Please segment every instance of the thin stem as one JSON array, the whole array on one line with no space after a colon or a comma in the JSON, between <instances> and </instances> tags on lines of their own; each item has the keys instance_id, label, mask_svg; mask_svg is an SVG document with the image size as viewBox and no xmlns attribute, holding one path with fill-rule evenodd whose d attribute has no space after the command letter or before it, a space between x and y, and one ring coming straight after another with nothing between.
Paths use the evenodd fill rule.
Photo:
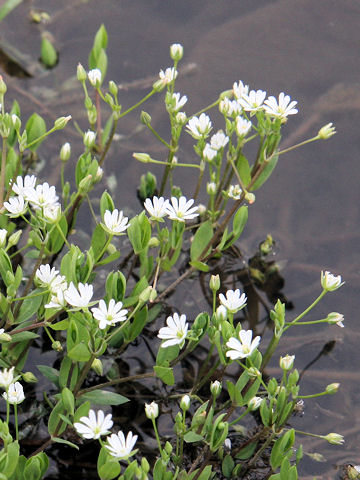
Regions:
<instances>
[{"instance_id":1,"label":"thin stem","mask_svg":"<svg viewBox=\"0 0 360 480\"><path fill-rule=\"evenodd\" d=\"M136 103L136 104L129 108L118 116L118 120L119 119L123 117L130 112L135 109L156 93L156 90L153 89L152 91L148 93L145 97Z\"/></svg>"},{"instance_id":2,"label":"thin stem","mask_svg":"<svg viewBox=\"0 0 360 480\"><path fill-rule=\"evenodd\" d=\"M16 436L16 440L17 442L19 437L18 430L18 418L17 405L18 404L14 403L14 412L15 426Z\"/></svg>"},{"instance_id":3,"label":"thin stem","mask_svg":"<svg viewBox=\"0 0 360 480\"><path fill-rule=\"evenodd\" d=\"M293 146L287 148L281 151L277 152L277 155L280 155L288 152L305 145L314 141L318 140L320 138L317 136L315 137L314 137L299 143Z\"/></svg>"},{"instance_id":4,"label":"thin stem","mask_svg":"<svg viewBox=\"0 0 360 480\"><path fill-rule=\"evenodd\" d=\"M4 199L5 181L5 176L6 158L7 154L6 149L6 142L7 138L3 136L2 151L1 167L0 182L0 210L3 206Z\"/></svg>"},{"instance_id":5,"label":"thin stem","mask_svg":"<svg viewBox=\"0 0 360 480\"><path fill-rule=\"evenodd\" d=\"M156 438L157 441L160 454L161 456L162 452L162 449L160 440L156 424L156 420L153 418L151 418Z\"/></svg>"}]
</instances>

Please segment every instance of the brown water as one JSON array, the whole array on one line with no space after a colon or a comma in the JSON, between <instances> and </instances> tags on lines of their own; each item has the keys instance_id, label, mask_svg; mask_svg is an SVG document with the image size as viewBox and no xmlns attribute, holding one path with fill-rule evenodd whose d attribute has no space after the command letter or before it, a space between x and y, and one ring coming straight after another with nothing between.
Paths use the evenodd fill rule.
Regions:
<instances>
[{"instance_id":1,"label":"brown water","mask_svg":"<svg viewBox=\"0 0 360 480\"><path fill-rule=\"evenodd\" d=\"M358 300L360 283L359 270L359 164L360 77L359 46L360 4L357 0L280 0L276 1L202 0L194 1L152 0L106 0L83 3L72 0L53 2L42 0L35 5L52 13L52 21L44 27L53 34L60 56L59 65L54 69L27 79L6 78L10 97L18 98L24 112L37 111L51 122L52 114L71 114L83 127L86 123L79 112L83 97L76 81L69 81L75 74L78 61L87 66L87 57L97 28L104 22L109 34L108 56L110 61L107 78L126 83L145 78L170 65L168 51L170 43L179 42L186 48L183 64L194 63L196 68L178 81L178 89L190 98L188 114L213 101L220 91L230 89L234 81L241 79L255 89L261 88L276 96L282 90L299 102L299 115L290 119L284 130L284 144L289 145L316 134L322 125L333 121L339 134L327 141L310 145L283 157L271 179L257 195L241 245L245 252L251 253L270 231L277 242L277 258L284 263L285 293L295 304L294 314L300 313L320 291L320 270L326 270L343 275L346 285L335 293L329 294L316 311L313 318L321 318L332 310L345 314L346 329L330 326L292 331L284 339L279 353L296 354L297 367L301 370L320 352L327 341L336 340L335 348L311 367L302 378L302 394L323 390L328 383L341 382L341 389L337 395L306 402L304 416L291 421L297 428L323 434L337 432L345 435L346 443L343 447L329 446L316 440L303 440L307 452L321 452L327 459L326 463L303 462L301 478L331 479L336 477L338 469L345 463L360 464L359 365ZM140 210L138 204L127 201L145 168L131 159L132 151L147 151L160 156L162 152L147 133L135 131L139 115L134 115L120 126L122 140L113 148L104 175L115 175L118 182L115 197L120 208L127 206L132 212ZM1 25L1 37L28 56L30 66L39 57L41 26L30 24L27 17L32 2L27 2L12 13ZM63 140L75 138L72 132L55 136L50 150L46 151L46 163L53 165ZM146 92L140 88L131 86L123 95L124 105L130 105ZM152 114L154 125L166 125L157 102L153 101L144 108ZM193 158L191 143L188 138L178 160ZM191 180L182 175L189 185L188 195L192 193ZM277 375L276 361L270 371Z\"/></svg>"}]
</instances>

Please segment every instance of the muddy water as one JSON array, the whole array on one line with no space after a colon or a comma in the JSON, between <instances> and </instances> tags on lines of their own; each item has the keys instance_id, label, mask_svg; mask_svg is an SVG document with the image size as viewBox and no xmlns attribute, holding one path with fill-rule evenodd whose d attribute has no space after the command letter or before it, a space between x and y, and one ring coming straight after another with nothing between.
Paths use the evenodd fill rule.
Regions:
<instances>
[{"instance_id":1,"label":"muddy water","mask_svg":"<svg viewBox=\"0 0 360 480\"><path fill-rule=\"evenodd\" d=\"M341 391L335 396L306 402L304 416L292 421L297 428L323 434L338 432L346 436L344 447L327 446L316 440L304 440L305 451L320 452L328 459L323 463L306 460L302 468L302 478L334 478L343 463L360 463L360 453L356 447L360 442L358 321L359 275L359 170L360 64L358 60L360 15L360 4L355 0L310 0L248 1L228 0L219 1L105 0L86 3L72 1L52 2L42 0L35 4L52 14L52 21L45 26L32 25L28 20L29 2L18 8L2 24L1 36L18 48L31 64L38 59L40 31L45 28L53 34L60 56L59 65L52 71L46 71L26 80L6 77L11 97L17 97L25 112L37 111L50 121L53 114L72 114L80 124L86 125L79 109L82 101L81 92L73 78L79 61L85 65L94 34L101 23L105 24L109 34L108 56L110 60L107 78L131 86L122 94L124 106L136 101L146 91L132 84L170 65L167 49L172 42L181 42L185 48L184 64L193 63L196 68L179 80L178 89L190 98L187 114L212 102L220 91L230 89L233 82L241 79L255 89L261 88L274 95L283 90L299 102L299 115L290 119L284 130L284 145L290 145L315 134L322 125L333 121L339 133L333 139L308 146L283 157L271 179L257 195L241 247L250 254L270 231L277 242L277 259L283 263L282 273L286 280L285 293L294 303L293 314L300 313L319 292L320 271L326 269L343 276L347 284L336 293L329 294L314 314L314 318L321 318L330 311L339 311L345 315L346 328L322 327L317 330L304 327L284 338L280 353L296 354L297 368L302 369L319 354L326 343L336 339L335 347L307 370L302 381L304 394L322 390L327 383L341 382ZM140 175L146 170L131 160L132 151L147 151L160 157L163 152L153 141L148 133L137 131L138 115L134 115L120 126L121 140L113 149L104 173L117 177L116 201L133 212L140 210L138 204L129 202ZM64 138L76 138L73 131L56 137L50 150L42 153L52 165ZM145 107L153 116L153 121L166 133L165 118L155 100ZM189 139L178 156L190 161L193 154ZM182 174L188 185L187 195L192 193L191 179ZM278 373L274 362L270 372Z\"/></svg>"}]
</instances>

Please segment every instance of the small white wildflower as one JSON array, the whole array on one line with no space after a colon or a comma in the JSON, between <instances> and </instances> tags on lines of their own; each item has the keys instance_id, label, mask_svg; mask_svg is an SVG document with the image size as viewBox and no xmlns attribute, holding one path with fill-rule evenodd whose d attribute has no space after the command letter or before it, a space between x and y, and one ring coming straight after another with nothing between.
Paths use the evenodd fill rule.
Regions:
<instances>
[{"instance_id":1,"label":"small white wildflower","mask_svg":"<svg viewBox=\"0 0 360 480\"><path fill-rule=\"evenodd\" d=\"M337 433L333 433L333 432L323 437L323 438L329 442L331 444L340 445L345 442L345 440L343 436Z\"/></svg>"},{"instance_id":2,"label":"small white wildflower","mask_svg":"<svg viewBox=\"0 0 360 480\"><path fill-rule=\"evenodd\" d=\"M25 214L27 210L27 204L25 201L23 196L19 195L20 196L16 196L10 197L8 202L4 202L4 206L8 213L9 211L8 216L14 218Z\"/></svg>"},{"instance_id":3,"label":"small white wildflower","mask_svg":"<svg viewBox=\"0 0 360 480\"><path fill-rule=\"evenodd\" d=\"M173 316L169 316L166 321L168 327L162 327L159 332L157 336L161 339L166 340L160 347L166 348L170 346L177 345L181 348L183 347L188 330L188 324L186 321L186 317L185 313L180 316L176 313L174 313Z\"/></svg>"},{"instance_id":4,"label":"small white wildflower","mask_svg":"<svg viewBox=\"0 0 360 480\"><path fill-rule=\"evenodd\" d=\"M283 357L280 357L280 362L279 360L280 368L283 370L287 371L292 369L294 364L295 356L296 355L287 355Z\"/></svg>"},{"instance_id":5,"label":"small white wildflower","mask_svg":"<svg viewBox=\"0 0 360 480\"><path fill-rule=\"evenodd\" d=\"M26 197L26 190L30 188L31 189L35 188L36 183L36 179L35 175L26 175L24 178L20 176L17 176L16 181L13 185L12 188L13 192L24 197Z\"/></svg>"},{"instance_id":6,"label":"small white wildflower","mask_svg":"<svg viewBox=\"0 0 360 480\"><path fill-rule=\"evenodd\" d=\"M211 137L210 142L211 148L212 148L217 151L225 147L229 141L229 137L225 135L223 131L219 130L218 132Z\"/></svg>"},{"instance_id":7,"label":"small white wildflower","mask_svg":"<svg viewBox=\"0 0 360 480\"><path fill-rule=\"evenodd\" d=\"M44 207L43 212L43 216L46 222L53 224L57 223L60 220L61 216L61 207L58 203L58 205L51 205Z\"/></svg>"},{"instance_id":8,"label":"small white wildflower","mask_svg":"<svg viewBox=\"0 0 360 480\"><path fill-rule=\"evenodd\" d=\"M6 367L4 370L0 371L0 387L6 389L13 383L14 379L14 371L15 367L11 367L10 369L6 369ZM2 328L1 330L2 330L1 334L5 332Z\"/></svg>"},{"instance_id":9,"label":"small white wildflower","mask_svg":"<svg viewBox=\"0 0 360 480\"><path fill-rule=\"evenodd\" d=\"M257 396L252 397L248 403L248 408L252 411L253 411L257 410L260 406L262 402L262 398Z\"/></svg>"},{"instance_id":10,"label":"small white wildflower","mask_svg":"<svg viewBox=\"0 0 360 480\"><path fill-rule=\"evenodd\" d=\"M244 118L240 116L237 116L236 119L236 131L239 137L243 137L246 136L250 129L251 129L252 125L251 121L249 121Z\"/></svg>"},{"instance_id":11,"label":"small white wildflower","mask_svg":"<svg viewBox=\"0 0 360 480\"><path fill-rule=\"evenodd\" d=\"M90 409L88 416L84 416L80 418L79 422L73 423L76 430L83 438L88 439L99 439L100 436L109 434L111 429L113 425L112 416L111 414L107 414L106 417L102 410L97 411L97 415L94 410Z\"/></svg>"},{"instance_id":12,"label":"small white wildflower","mask_svg":"<svg viewBox=\"0 0 360 480\"><path fill-rule=\"evenodd\" d=\"M336 134L336 130L332 123L328 123L319 130L318 134L318 138L321 139L325 140Z\"/></svg>"},{"instance_id":13,"label":"small white wildflower","mask_svg":"<svg viewBox=\"0 0 360 480\"><path fill-rule=\"evenodd\" d=\"M187 119L186 113L184 112L178 112L176 115L175 119L177 124L182 125L184 125L186 123Z\"/></svg>"},{"instance_id":14,"label":"small white wildflower","mask_svg":"<svg viewBox=\"0 0 360 480\"><path fill-rule=\"evenodd\" d=\"M7 229L0 229L0 248L4 248L6 244Z\"/></svg>"},{"instance_id":15,"label":"small white wildflower","mask_svg":"<svg viewBox=\"0 0 360 480\"><path fill-rule=\"evenodd\" d=\"M199 118L195 116L190 119L186 127L187 131L193 138L197 139L206 138L209 134L212 128L212 123L208 115L202 113Z\"/></svg>"},{"instance_id":16,"label":"small white wildflower","mask_svg":"<svg viewBox=\"0 0 360 480\"><path fill-rule=\"evenodd\" d=\"M235 200L239 200L241 196L242 192L242 191L241 187L237 184L235 185L230 185L228 192L228 197L233 199Z\"/></svg>"},{"instance_id":17,"label":"small white wildflower","mask_svg":"<svg viewBox=\"0 0 360 480\"><path fill-rule=\"evenodd\" d=\"M209 143L207 143L204 148L203 153L203 157L206 161L211 162L216 156L218 152L214 149L211 147Z\"/></svg>"},{"instance_id":18,"label":"small white wildflower","mask_svg":"<svg viewBox=\"0 0 360 480\"><path fill-rule=\"evenodd\" d=\"M109 325L113 325L119 322L125 321L128 310L126 309L122 309L124 303L120 302L116 302L111 298L107 307L104 300L99 300L99 308L96 307L91 309L92 312L95 319L99 321L99 329L105 329Z\"/></svg>"},{"instance_id":19,"label":"small white wildflower","mask_svg":"<svg viewBox=\"0 0 360 480\"><path fill-rule=\"evenodd\" d=\"M258 346L260 342L260 336L255 337L253 341L252 338L253 333L252 330L240 330L239 335L240 342L237 338L231 337L226 344L230 350L226 352L226 356L231 358L231 360L245 358L251 355Z\"/></svg>"},{"instance_id":20,"label":"small white wildflower","mask_svg":"<svg viewBox=\"0 0 360 480\"><path fill-rule=\"evenodd\" d=\"M50 186L46 181L42 184L38 185L34 188L26 188L26 193L25 197L26 199L34 209L38 209L43 208L60 205L58 203L58 196L56 195L56 191L55 186Z\"/></svg>"},{"instance_id":21,"label":"small white wildflower","mask_svg":"<svg viewBox=\"0 0 360 480\"><path fill-rule=\"evenodd\" d=\"M155 419L158 417L159 413L159 407L157 403L153 401L149 404L145 404L145 411L147 418L151 419Z\"/></svg>"},{"instance_id":22,"label":"small white wildflower","mask_svg":"<svg viewBox=\"0 0 360 480\"><path fill-rule=\"evenodd\" d=\"M159 197L155 196L152 199L148 198L145 200L144 205L145 208L150 215L151 220L154 220L161 221L163 217L167 214L167 208L169 205L169 200L165 200L163 197Z\"/></svg>"},{"instance_id":23,"label":"small white wildflower","mask_svg":"<svg viewBox=\"0 0 360 480\"><path fill-rule=\"evenodd\" d=\"M130 430L126 438L126 440L122 431L119 431L118 434L114 434L110 435L107 439L107 443L105 447L113 457L122 459L126 459L135 453L133 449L137 440L138 436L133 434Z\"/></svg>"},{"instance_id":24,"label":"small white wildflower","mask_svg":"<svg viewBox=\"0 0 360 480\"><path fill-rule=\"evenodd\" d=\"M344 324L343 323L344 319L344 315L337 312L332 312L328 314L327 318L327 322L330 324L335 324L342 328L344 328Z\"/></svg>"},{"instance_id":25,"label":"small white wildflower","mask_svg":"<svg viewBox=\"0 0 360 480\"><path fill-rule=\"evenodd\" d=\"M341 279L341 275L336 276L332 274L328 271L324 271L326 272L321 272L321 285L323 289L329 292L334 291L341 287L345 282L341 282L342 278Z\"/></svg>"},{"instance_id":26,"label":"small white wildflower","mask_svg":"<svg viewBox=\"0 0 360 480\"><path fill-rule=\"evenodd\" d=\"M88 72L88 78L90 83L93 87L97 87L101 84L102 74L101 70L97 68L93 69Z\"/></svg>"},{"instance_id":27,"label":"small white wildflower","mask_svg":"<svg viewBox=\"0 0 360 480\"><path fill-rule=\"evenodd\" d=\"M4 399L9 403L14 405L15 404L19 404L24 401L25 397L24 392L22 385L18 382L14 382L16 383L11 383L8 387L7 394L5 391L3 394Z\"/></svg>"},{"instance_id":28,"label":"small white wildflower","mask_svg":"<svg viewBox=\"0 0 360 480\"><path fill-rule=\"evenodd\" d=\"M273 96L270 96L264 103L263 107L266 113L271 116L277 117L283 120L286 120L287 116L296 114L298 111L295 107L298 101L291 101L290 95L286 95L283 91L279 95L278 100Z\"/></svg>"},{"instance_id":29,"label":"small white wildflower","mask_svg":"<svg viewBox=\"0 0 360 480\"><path fill-rule=\"evenodd\" d=\"M75 286L72 281L67 289L64 293L65 300L72 306L78 308L83 308L88 307L90 302L93 295L93 286L88 284L78 283L78 290Z\"/></svg>"},{"instance_id":30,"label":"small white wildflower","mask_svg":"<svg viewBox=\"0 0 360 480\"><path fill-rule=\"evenodd\" d=\"M170 219L184 222L186 220L193 219L199 215L198 211L198 207L191 207L195 201L193 199L187 200L185 196L181 196L179 199L175 197L171 197L171 203L166 208L166 212L169 216Z\"/></svg>"},{"instance_id":31,"label":"small white wildflower","mask_svg":"<svg viewBox=\"0 0 360 480\"><path fill-rule=\"evenodd\" d=\"M117 208L112 211L106 210L104 214L104 224L103 226L107 232L113 235L119 235L123 233L130 225L128 222L128 217L124 217L123 212L118 210Z\"/></svg>"},{"instance_id":32,"label":"small white wildflower","mask_svg":"<svg viewBox=\"0 0 360 480\"><path fill-rule=\"evenodd\" d=\"M164 86L170 83L175 80L178 74L177 70L173 67L167 67L165 71L161 70L160 69L159 76L160 80Z\"/></svg>"},{"instance_id":33,"label":"small white wildflower","mask_svg":"<svg viewBox=\"0 0 360 480\"><path fill-rule=\"evenodd\" d=\"M44 305L44 307L50 309L50 308L57 309L63 309L67 304L64 293L67 287L66 281L63 285L66 287L64 290L62 288L57 290L56 292L53 292L49 303Z\"/></svg>"},{"instance_id":34,"label":"small white wildflower","mask_svg":"<svg viewBox=\"0 0 360 480\"><path fill-rule=\"evenodd\" d=\"M249 91L249 86L244 84L240 79L239 82L235 82L233 85L233 90L235 98L239 100L240 99L245 95L248 95Z\"/></svg>"},{"instance_id":35,"label":"small white wildflower","mask_svg":"<svg viewBox=\"0 0 360 480\"><path fill-rule=\"evenodd\" d=\"M35 279L37 280L39 285L43 287L49 288L52 282L57 276L59 272L59 271L54 268L56 267L52 267L48 264L43 264L45 265L40 265L40 266L36 271L35 275Z\"/></svg>"},{"instance_id":36,"label":"small white wildflower","mask_svg":"<svg viewBox=\"0 0 360 480\"><path fill-rule=\"evenodd\" d=\"M183 47L182 45L178 43L175 43L170 46L170 56L173 60L180 61L183 56Z\"/></svg>"},{"instance_id":37,"label":"small white wildflower","mask_svg":"<svg viewBox=\"0 0 360 480\"><path fill-rule=\"evenodd\" d=\"M177 112L184 106L188 99L186 95L180 97L181 94L179 93L173 93L171 97L171 102L172 106L171 111L176 112Z\"/></svg>"},{"instance_id":38,"label":"small white wildflower","mask_svg":"<svg viewBox=\"0 0 360 480\"><path fill-rule=\"evenodd\" d=\"M260 90L254 91L256 90L252 90L247 94L243 94L239 101L245 111L255 112L263 108L263 103L265 99L266 95L266 91Z\"/></svg>"},{"instance_id":39,"label":"small white wildflower","mask_svg":"<svg viewBox=\"0 0 360 480\"><path fill-rule=\"evenodd\" d=\"M219 299L221 303L230 313L234 314L238 311L245 307L247 299L245 293L241 293L240 289L234 290L228 290L226 293L226 298L223 294L219 294Z\"/></svg>"}]
</instances>

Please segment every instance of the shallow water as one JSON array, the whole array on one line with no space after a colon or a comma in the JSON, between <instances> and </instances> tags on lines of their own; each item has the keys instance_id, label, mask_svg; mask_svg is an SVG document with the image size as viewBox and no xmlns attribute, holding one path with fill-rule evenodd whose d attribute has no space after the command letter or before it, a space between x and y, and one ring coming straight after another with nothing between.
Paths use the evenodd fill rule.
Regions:
<instances>
[{"instance_id":1,"label":"shallow water","mask_svg":"<svg viewBox=\"0 0 360 480\"><path fill-rule=\"evenodd\" d=\"M60 54L60 61L55 69L24 80L5 75L10 97L17 97L24 112L37 111L51 123L52 114L71 114L80 124L86 125L79 112L83 98L76 82L67 80L76 74L76 66L79 61L86 65L94 34L101 23L105 23L109 36L109 68L107 78L126 84L147 77L170 65L168 50L170 43L179 42L185 46L184 64L195 63L195 70L179 79L178 89L192 99L185 111L190 113L213 101L220 91L230 89L234 81L241 79L255 89L261 88L276 96L282 90L299 102L299 114L289 120L284 130L284 145L290 145L316 134L320 127L333 121L339 133L332 139L308 146L283 156L270 180L257 194L240 247L250 255L268 232L277 242L277 260L284 264L282 274L286 281L284 293L296 306L290 315L300 313L320 291L320 270L327 270L343 275L346 285L335 293L329 294L314 313L322 317L332 310L345 314L346 329L326 326L315 332L304 327L284 338L279 353L296 354L297 367L301 370L321 351L326 342L336 340L335 348L306 371L302 382L304 394L320 391L329 383L341 382L341 389L337 395L306 402L304 416L291 421L297 428L323 434L337 432L346 436L346 444L341 447L329 446L317 441L304 439L305 450L324 454L328 462L318 463L308 460L303 463L301 477L328 479L336 477L336 469L345 463L359 464L360 427L357 423L359 398L358 300L360 283L358 246L360 237L359 216L359 136L360 104L359 81L360 65L358 61L360 4L355 0L323 0L319 3L308 0L250 1L227 0L220 2L211 1L107 0L85 3L72 1L52 2L42 0L35 5L52 13L52 21L44 27L30 24L27 17L29 4L21 5L2 23L1 37L30 57L30 63L37 61L40 44L40 29L45 28L51 32ZM120 126L121 140L112 150L105 172L106 176L115 175L118 183L115 196L120 208L127 207L131 213L139 211L138 202L129 203L139 178L147 169L130 158L133 151L147 151L160 157L162 152L147 133L135 130L139 122L137 113ZM73 130L56 135L50 149L41 153L47 164L54 165L59 148L65 139L76 139ZM144 108L152 115L154 124L166 131L166 117L155 100ZM123 93L124 105L129 105L147 92L131 86ZM193 157L191 142L188 138L179 154L179 160ZM192 193L192 181L183 173L188 186L187 195ZM275 362L269 371L277 374ZM85 225L87 217L86 211L82 216ZM48 180L46 168L42 175Z\"/></svg>"}]
</instances>

